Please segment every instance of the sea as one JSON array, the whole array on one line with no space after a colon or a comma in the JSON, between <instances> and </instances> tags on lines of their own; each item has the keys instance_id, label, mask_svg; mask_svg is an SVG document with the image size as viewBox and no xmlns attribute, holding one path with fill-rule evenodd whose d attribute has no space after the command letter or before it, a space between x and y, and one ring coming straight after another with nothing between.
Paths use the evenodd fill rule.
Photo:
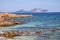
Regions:
<instances>
[{"instance_id":1,"label":"sea","mask_svg":"<svg viewBox=\"0 0 60 40\"><path fill-rule=\"evenodd\" d=\"M32 14L34 16L32 17L23 18L19 18L15 19L18 21L19 20L26 22L24 24L18 25L7 27L0 27L0 31L14 30L22 30L26 31L24 30L29 31L34 31L32 32L37 31L41 31L39 30L46 31L42 34L38 35L39 36L36 35L35 36L33 35L35 37L36 36L37 36L36 38L36 39L33 40L60 40L60 31L58 32L51 32L51 30L56 30L54 29L60 30L60 12L43 12L41 13L14 13L17 14L21 14L19 15L24 14ZM29 35L31 36L32 36L32 35ZM32 39L31 38L31 40L32 40ZM32 37L32 38L33 38L33 37Z\"/></svg>"}]
</instances>

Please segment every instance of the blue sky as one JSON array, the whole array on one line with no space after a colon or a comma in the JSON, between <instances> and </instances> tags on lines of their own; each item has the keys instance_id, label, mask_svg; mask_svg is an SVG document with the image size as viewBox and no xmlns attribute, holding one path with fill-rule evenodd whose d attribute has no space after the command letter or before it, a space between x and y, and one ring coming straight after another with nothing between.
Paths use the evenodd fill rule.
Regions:
<instances>
[{"instance_id":1,"label":"blue sky","mask_svg":"<svg viewBox=\"0 0 60 40\"><path fill-rule=\"evenodd\" d=\"M60 12L60 0L0 0L0 12L11 12L21 10L19 9L30 10L36 8L47 9L49 13L50 12Z\"/></svg>"}]
</instances>

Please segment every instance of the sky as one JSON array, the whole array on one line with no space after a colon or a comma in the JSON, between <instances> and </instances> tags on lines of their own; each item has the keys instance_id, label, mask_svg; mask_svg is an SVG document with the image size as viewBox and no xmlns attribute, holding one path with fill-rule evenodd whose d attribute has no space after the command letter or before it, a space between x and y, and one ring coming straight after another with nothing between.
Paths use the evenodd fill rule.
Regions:
<instances>
[{"instance_id":1,"label":"sky","mask_svg":"<svg viewBox=\"0 0 60 40\"><path fill-rule=\"evenodd\" d=\"M47 9L49 13L50 12L60 12L60 0L0 0L0 12L13 12L17 11L21 9L28 10L26 11L31 10L35 8L46 9Z\"/></svg>"}]
</instances>

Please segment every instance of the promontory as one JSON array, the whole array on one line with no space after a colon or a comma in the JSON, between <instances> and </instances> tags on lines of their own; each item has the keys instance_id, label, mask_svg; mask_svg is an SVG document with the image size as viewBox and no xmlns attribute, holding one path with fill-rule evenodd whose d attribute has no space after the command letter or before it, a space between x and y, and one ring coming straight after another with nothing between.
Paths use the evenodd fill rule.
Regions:
<instances>
[{"instance_id":1,"label":"promontory","mask_svg":"<svg viewBox=\"0 0 60 40\"><path fill-rule=\"evenodd\" d=\"M14 18L21 18L32 17L32 15L28 15L24 14L26 15L22 14L20 15L7 12L2 12L4 13L0 13L0 27L11 26L24 23L25 22L19 21L15 21Z\"/></svg>"}]
</instances>

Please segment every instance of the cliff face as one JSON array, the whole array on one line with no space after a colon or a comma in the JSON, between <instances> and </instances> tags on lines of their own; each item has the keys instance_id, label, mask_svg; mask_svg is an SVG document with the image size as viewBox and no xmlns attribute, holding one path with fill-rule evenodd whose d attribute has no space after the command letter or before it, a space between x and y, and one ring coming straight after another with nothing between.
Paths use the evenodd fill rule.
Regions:
<instances>
[{"instance_id":1,"label":"cliff face","mask_svg":"<svg viewBox=\"0 0 60 40\"><path fill-rule=\"evenodd\" d=\"M12 14L7 12L5 13L1 13L0 16L0 26L10 26L18 24L22 24L24 22L19 21L15 21L14 18L22 18L31 17L33 15L22 15Z\"/></svg>"}]
</instances>

